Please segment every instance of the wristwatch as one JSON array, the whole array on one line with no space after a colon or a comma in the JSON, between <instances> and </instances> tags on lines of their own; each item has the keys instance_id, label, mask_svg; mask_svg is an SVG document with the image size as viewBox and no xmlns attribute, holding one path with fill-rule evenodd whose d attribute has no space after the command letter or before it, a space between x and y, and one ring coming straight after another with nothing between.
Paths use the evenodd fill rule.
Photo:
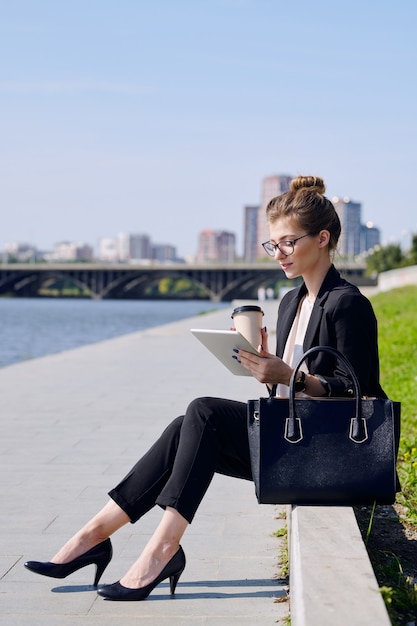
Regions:
<instances>
[{"instance_id":1,"label":"wristwatch","mask_svg":"<svg viewBox=\"0 0 417 626\"><path fill-rule=\"evenodd\" d=\"M299 371L296 379L294 383L294 388L295 392L302 392L305 390L306 386L306 375L304 371Z\"/></svg>"}]
</instances>

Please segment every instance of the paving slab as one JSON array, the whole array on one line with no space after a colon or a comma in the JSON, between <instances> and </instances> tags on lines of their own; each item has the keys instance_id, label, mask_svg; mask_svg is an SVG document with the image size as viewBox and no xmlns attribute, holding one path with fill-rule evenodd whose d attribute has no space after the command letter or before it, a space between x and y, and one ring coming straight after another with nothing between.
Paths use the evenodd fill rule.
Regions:
<instances>
[{"instance_id":1,"label":"paving slab","mask_svg":"<svg viewBox=\"0 0 417 626\"><path fill-rule=\"evenodd\" d=\"M107 493L146 450L172 418L183 413L187 405L195 396L208 395L245 400L265 395L264 387L251 378L233 376L189 333L190 327L229 328L231 308L220 311L0 369L1 424L0 457L0 625L111 625L150 624L184 626L280 624L289 613L286 582L280 579L279 556L284 541L273 534L285 524L285 507L261 506L257 504L252 483L216 475L193 523L181 541L187 557L187 566L178 584L175 599L169 596L168 582L162 583L145 602L110 602L98 597L92 585L94 566L84 568L64 580L49 579L29 573L23 566L25 560L48 560L63 542L107 501ZM135 525L128 525L113 536L114 556L100 583L111 583L120 578L140 552L161 516L161 510L157 507ZM276 312L276 303L266 303L266 323L273 329Z\"/></svg>"}]
</instances>

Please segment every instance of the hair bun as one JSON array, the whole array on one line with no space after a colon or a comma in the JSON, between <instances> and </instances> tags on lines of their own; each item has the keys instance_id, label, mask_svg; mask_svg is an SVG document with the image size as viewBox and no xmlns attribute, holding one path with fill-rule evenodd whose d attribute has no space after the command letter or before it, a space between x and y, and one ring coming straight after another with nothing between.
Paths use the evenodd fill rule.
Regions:
<instances>
[{"instance_id":1,"label":"hair bun","mask_svg":"<svg viewBox=\"0 0 417 626\"><path fill-rule=\"evenodd\" d=\"M326 189L323 179L319 177L310 175L311 176L299 176L291 181L291 191L295 192L304 189L310 191L316 191L317 193L324 194Z\"/></svg>"}]
</instances>

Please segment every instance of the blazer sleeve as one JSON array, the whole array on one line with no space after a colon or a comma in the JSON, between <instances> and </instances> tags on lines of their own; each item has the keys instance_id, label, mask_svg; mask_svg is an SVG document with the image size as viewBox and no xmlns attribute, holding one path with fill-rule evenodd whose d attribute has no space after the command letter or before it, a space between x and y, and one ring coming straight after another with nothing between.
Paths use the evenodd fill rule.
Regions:
<instances>
[{"instance_id":1,"label":"blazer sleeve","mask_svg":"<svg viewBox=\"0 0 417 626\"><path fill-rule=\"evenodd\" d=\"M324 308L323 317L317 344L333 346L345 356L351 364L359 381L362 395L385 397L379 383L379 364L377 334L377 322L370 301L359 292L347 290L338 293L337 297L329 299ZM325 383L331 396L348 396L353 394L352 382L342 364L336 362L330 357L318 354L317 358L309 364L310 372L319 375Z\"/></svg>"}]
</instances>

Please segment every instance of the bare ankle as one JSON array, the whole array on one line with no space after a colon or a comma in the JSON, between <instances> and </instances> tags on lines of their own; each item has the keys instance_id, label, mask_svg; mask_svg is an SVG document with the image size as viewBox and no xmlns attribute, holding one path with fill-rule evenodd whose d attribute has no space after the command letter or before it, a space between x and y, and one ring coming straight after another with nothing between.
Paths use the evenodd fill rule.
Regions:
<instances>
[{"instance_id":1,"label":"bare ankle","mask_svg":"<svg viewBox=\"0 0 417 626\"><path fill-rule=\"evenodd\" d=\"M80 531L65 544L56 554L51 561L55 563L64 563L69 562L85 553L106 539L108 538L100 531L96 532L95 531L87 532Z\"/></svg>"}]
</instances>

